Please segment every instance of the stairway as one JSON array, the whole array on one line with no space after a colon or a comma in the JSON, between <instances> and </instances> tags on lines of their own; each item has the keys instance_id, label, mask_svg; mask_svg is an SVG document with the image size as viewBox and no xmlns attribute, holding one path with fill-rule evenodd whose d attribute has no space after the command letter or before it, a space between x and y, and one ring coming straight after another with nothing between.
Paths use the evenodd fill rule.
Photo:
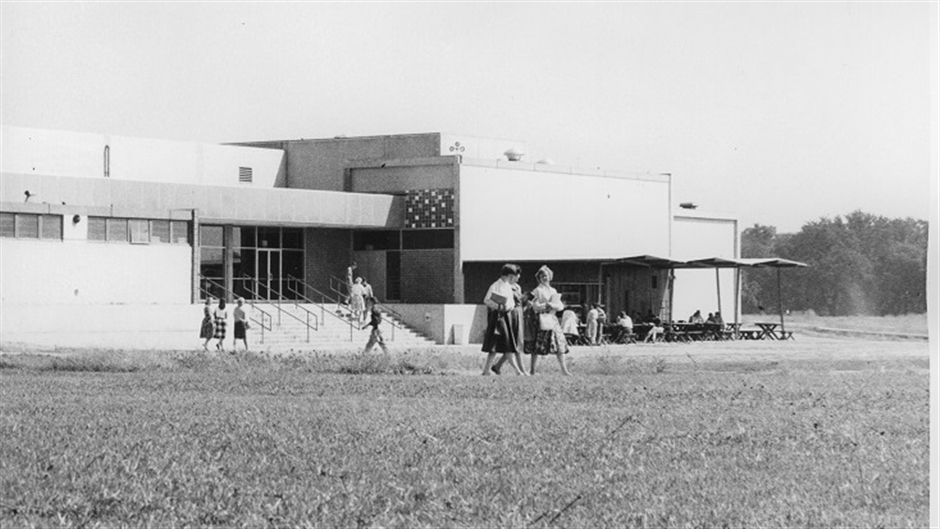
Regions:
<instances>
[{"instance_id":1,"label":"stairway","mask_svg":"<svg viewBox=\"0 0 940 529\"><path fill-rule=\"evenodd\" d=\"M347 317L334 317L345 312L334 305L327 305L323 312L319 306L312 304L299 304L319 319L309 331L309 343L307 339L308 332L306 324L307 314L292 304L281 304L280 322L278 319L278 310L274 305L266 304L257 305L272 316L271 330L264 330L263 342L258 324L253 324L248 340L263 347L316 349L320 350L339 350L362 349L366 344L371 333L371 327L365 326L361 329L353 327L351 332ZM421 335L400 322L383 313L383 320L380 326L387 346L392 349L435 345L435 342ZM287 313L295 315L298 319L291 317ZM399 326L393 328L392 321ZM255 314L256 319L261 315Z\"/></svg>"}]
</instances>

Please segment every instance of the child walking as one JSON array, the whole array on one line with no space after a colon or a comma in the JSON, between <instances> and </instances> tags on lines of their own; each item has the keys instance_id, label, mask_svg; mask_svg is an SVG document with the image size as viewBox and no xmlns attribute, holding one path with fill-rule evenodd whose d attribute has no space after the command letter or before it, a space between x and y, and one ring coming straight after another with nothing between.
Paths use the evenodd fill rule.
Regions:
<instances>
[{"instance_id":1,"label":"child walking","mask_svg":"<svg viewBox=\"0 0 940 529\"><path fill-rule=\"evenodd\" d=\"M378 308L372 307L370 321L368 325L372 327L372 330L364 351L366 353L370 352L373 347L377 344L380 346L383 352L388 353L388 350L385 344L380 328L382 317L381 313Z\"/></svg>"}]
</instances>

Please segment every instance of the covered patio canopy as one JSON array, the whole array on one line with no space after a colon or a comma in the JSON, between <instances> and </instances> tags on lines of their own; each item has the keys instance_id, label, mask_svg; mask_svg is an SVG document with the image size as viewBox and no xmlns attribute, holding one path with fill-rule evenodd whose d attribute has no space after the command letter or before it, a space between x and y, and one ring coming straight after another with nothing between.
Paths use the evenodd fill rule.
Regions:
<instances>
[{"instance_id":1,"label":"covered patio canopy","mask_svg":"<svg viewBox=\"0 0 940 529\"><path fill-rule=\"evenodd\" d=\"M775 257L761 258L741 258L733 259L717 257L712 257L682 261L650 255L640 255L616 259L604 264L621 264L643 266L660 269L677 269L716 268L716 283L718 290L718 309L721 313L720 299L720 284L718 270L724 268L731 268L736 269L735 287L736 291L735 300L737 300L740 289L740 268L777 268L778 304L780 319L781 332L785 331L781 287L780 269L789 268L808 267L805 263ZM737 308L734 315L737 324ZM670 287L670 297L673 291Z\"/></svg>"}]
</instances>

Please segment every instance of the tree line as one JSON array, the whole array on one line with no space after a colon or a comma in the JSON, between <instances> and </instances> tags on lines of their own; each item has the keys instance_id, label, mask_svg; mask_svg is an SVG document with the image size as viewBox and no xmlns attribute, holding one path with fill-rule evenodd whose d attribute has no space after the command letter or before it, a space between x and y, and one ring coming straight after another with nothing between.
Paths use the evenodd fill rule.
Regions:
<instances>
[{"instance_id":1,"label":"tree line","mask_svg":"<svg viewBox=\"0 0 940 529\"><path fill-rule=\"evenodd\" d=\"M741 257L778 257L807 263L808 268L782 270L782 293L784 310L812 310L818 314L833 316L856 315L894 315L926 312L926 292L928 225L926 221L909 218L891 219L856 211L842 217L824 218L804 225L796 234L779 234L773 226L755 225L742 231ZM776 312L778 307L777 275L774 269L743 269L742 284L742 308L745 313Z\"/></svg>"}]
</instances>

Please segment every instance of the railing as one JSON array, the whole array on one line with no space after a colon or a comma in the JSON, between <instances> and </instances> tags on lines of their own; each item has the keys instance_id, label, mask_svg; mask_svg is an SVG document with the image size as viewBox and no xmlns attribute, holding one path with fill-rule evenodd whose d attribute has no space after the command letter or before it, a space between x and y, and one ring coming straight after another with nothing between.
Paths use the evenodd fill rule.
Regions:
<instances>
[{"instance_id":1,"label":"railing","mask_svg":"<svg viewBox=\"0 0 940 529\"><path fill-rule=\"evenodd\" d=\"M250 299L247 304L252 308L252 312L249 316L249 320L258 324L261 330L261 343L264 344L264 334L265 330L272 332L273 318L270 314L254 304ZM200 285L200 290L208 296L216 295L207 288L202 286L202 282L209 284L224 293L232 295L233 299L237 299L238 296L232 291L226 288L221 284L200 274L199 275L201 280ZM253 316L256 311L261 314L260 321L256 320ZM269 324L265 325L265 316L267 316Z\"/></svg>"},{"instance_id":2,"label":"railing","mask_svg":"<svg viewBox=\"0 0 940 529\"><path fill-rule=\"evenodd\" d=\"M325 306L326 302L335 304L339 309L347 311L351 317L351 312L346 304L341 302L339 298L333 298L308 284L302 280L291 275L287 275L288 289L293 293L309 303L316 305L321 308L321 313L330 315L348 325L350 330L350 341L354 341L354 336L353 331L356 326L353 322L351 318L347 319L331 311L326 310ZM297 288L291 288L291 282L304 287L304 291L300 292ZM314 296L318 296L321 301L317 302L308 297L308 293L313 293ZM394 326L393 328L391 340L394 340Z\"/></svg>"},{"instance_id":3,"label":"railing","mask_svg":"<svg viewBox=\"0 0 940 529\"><path fill-rule=\"evenodd\" d=\"M310 343L310 330L319 331L319 320L315 314L298 304L296 300L289 299L280 292L269 285L264 285L254 278L246 275L239 278L256 287L255 289L248 288L254 298L258 298L258 292L257 287L260 286L270 293L276 296L273 304L269 299L268 303L274 305L278 311L278 327L281 323L280 317L282 313L286 314L292 318L305 325L306 331L306 341ZM294 305L298 309L302 311L306 314L306 321L301 319L291 312L284 310L281 306L282 300ZM312 316L315 325L311 325L310 320Z\"/></svg>"},{"instance_id":4,"label":"railing","mask_svg":"<svg viewBox=\"0 0 940 529\"><path fill-rule=\"evenodd\" d=\"M386 319L392 327L392 333L391 340L394 341L394 328L404 329L403 323L404 319L402 315L390 307L381 303L373 296L375 306L379 307L381 311L390 315L392 319ZM348 286L347 281L332 275L330 277L330 290L338 296L337 306L341 304L339 300L347 299L347 301L342 303L348 310Z\"/></svg>"}]
</instances>

